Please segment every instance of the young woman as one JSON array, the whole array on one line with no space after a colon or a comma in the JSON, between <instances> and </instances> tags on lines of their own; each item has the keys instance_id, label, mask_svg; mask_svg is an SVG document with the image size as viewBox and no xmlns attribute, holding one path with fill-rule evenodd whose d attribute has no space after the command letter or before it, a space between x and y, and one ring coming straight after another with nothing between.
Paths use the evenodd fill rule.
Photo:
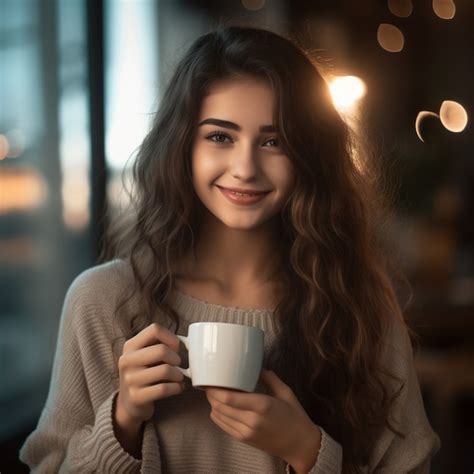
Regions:
<instances>
[{"instance_id":1,"label":"young woman","mask_svg":"<svg viewBox=\"0 0 474 474\"><path fill-rule=\"evenodd\" d=\"M393 286L384 234L380 179L367 153L333 106L326 83L309 53L295 42L264 29L223 25L195 40L180 62L163 96L150 132L142 143L134 167L133 217L117 234L116 245L95 266L83 272L72 283L65 297L49 395L36 429L21 448L20 459L37 472L197 472L398 473L426 473L441 441L427 419L414 366L411 340ZM265 331L264 369L254 394L214 387L199 391L176 368L187 366L187 354L176 335L186 335L190 322L219 321L257 326ZM231 190L258 195L237 197Z\"/></svg>"}]
</instances>

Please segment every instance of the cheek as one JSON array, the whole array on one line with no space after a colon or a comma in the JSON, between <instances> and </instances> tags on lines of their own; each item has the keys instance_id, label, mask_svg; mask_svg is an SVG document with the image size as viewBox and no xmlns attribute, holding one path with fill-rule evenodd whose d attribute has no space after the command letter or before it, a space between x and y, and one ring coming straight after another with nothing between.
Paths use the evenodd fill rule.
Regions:
<instances>
[{"instance_id":1,"label":"cheek","mask_svg":"<svg viewBox=\"0 0 474 474\"><path fill-rule=\"evenodd\" d=\"M296 183L296 176L294 168L292 164L288 163L286 167L284 176L282 182L283 180L283 186L286 190L287 194L293 190Z\"/></svg>"},{"instance_id":2,"label":"cheek","mask_svg":"<svg viewBox=\"0 0 474 474\"><path fill-rule=\"evenodd\" d=\"M280 168L276 168L269 170L269 176L271 176L271 180L275 187L280 193L285 195L293 190L296 181L294 171L292 167L288 166L281 166Z\"/></svg>"},{"instance_id":3,"label":"cheek","mask_svg":"<svg viewBox=\"0 0 474 474\"><path fill-rule=\"evenodd\" d=\"M192 169L193 183L196 188L200 188L202 189L208 187L211 182L217 177L217 173L216 164L211 160L202 154L196 153L193 156L191 168Z\"/></svg>"}]
</instances>

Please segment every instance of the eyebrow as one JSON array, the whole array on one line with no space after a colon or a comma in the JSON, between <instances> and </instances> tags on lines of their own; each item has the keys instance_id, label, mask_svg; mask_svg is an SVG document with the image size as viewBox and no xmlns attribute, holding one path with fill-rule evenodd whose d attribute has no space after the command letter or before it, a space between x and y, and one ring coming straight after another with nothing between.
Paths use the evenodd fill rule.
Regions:
<instances>
[{"instance_id":1,"label":"eyebrow","mask_svg":"<svg viewBox=\"0 0 474 474\"><path fill-rule=\"evenodd\" d=\"M225 128L231 129L236 131L240 131L243 129L239 125L230 121L214 118L208 118L199 122L198 127L203 125L208 124L219 126ZM263 133L272 133L276 132L276 128L272 125L263 125L259 127L259 131Z\"/></svg>"}]
</instances>

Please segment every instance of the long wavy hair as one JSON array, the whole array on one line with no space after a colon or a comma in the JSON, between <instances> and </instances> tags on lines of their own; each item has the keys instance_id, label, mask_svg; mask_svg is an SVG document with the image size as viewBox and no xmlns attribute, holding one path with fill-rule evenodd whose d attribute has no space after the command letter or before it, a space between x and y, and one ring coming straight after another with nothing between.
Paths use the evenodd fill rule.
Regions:
<instances>
[{"instance_id":1,"label":"long wavy hair","mask_svg":"<svg viewBox=\"0 0 474 474\"><path fill-rule=\"evenodd\" d=\"M169 304L169 297L173 286L174 264L195 248L195 237L199 232L203 207L193 188L191 172L191 147L202 101L215 81L246 76L269 81L275 96L274 122L281 147L295 166L296 186L279 216L280 232L284 264L279 276L284 290L275 311L277 342L267 364L292 388L313 422L323 427L343 448L343 473L358 472L361 465L367 465L372 447L385 426L404 438L390 423L390 407L402 389L403 381L379 367L389 326L397 320L405 326L412 338L418 337L404 319L396 289L400 274L389 258L393 250L387 229L391 217L389 190L375 153L363 133L357 133L337 111L332 102L322 63L295 38L285 37L263 28L220 24L194 41L177 65L167 85L149 131L138 150L132 171L133 192L129 192L131 205L124 218L118 219L110 229L99 262L115 258L126 260L133 271L134 285L117 310L134 295L140 295L130 329L131 336L151 322L151 317L160 309L178 333L179 317ZM398 390L388 390L385 375L401 382Z\"/></svg>"}]
</instances>

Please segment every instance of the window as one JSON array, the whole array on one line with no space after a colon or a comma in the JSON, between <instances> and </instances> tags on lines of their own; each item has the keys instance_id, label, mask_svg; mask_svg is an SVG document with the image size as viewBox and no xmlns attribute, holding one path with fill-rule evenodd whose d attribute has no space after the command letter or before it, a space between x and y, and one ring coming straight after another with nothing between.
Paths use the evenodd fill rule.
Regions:
<instances>
[{"instance_id":1,"label":"window","mask_svg":"<svg viewBox=\"0 0 474 474\"><path fill-rule=\"evenodd\" d=\"M87 95L87 76L85 52L85 11L83 2L69 2L1 1L0 44L1 83L0 92L0 253L0 355L1 372L0 395L0 441L5 439L31 423L38 415L45 401L48 388L61 309L65 293L74 276L90 264L92 252L90 237L90 192L88 174L90 160Z\"/></svg>"}]
</instances>

